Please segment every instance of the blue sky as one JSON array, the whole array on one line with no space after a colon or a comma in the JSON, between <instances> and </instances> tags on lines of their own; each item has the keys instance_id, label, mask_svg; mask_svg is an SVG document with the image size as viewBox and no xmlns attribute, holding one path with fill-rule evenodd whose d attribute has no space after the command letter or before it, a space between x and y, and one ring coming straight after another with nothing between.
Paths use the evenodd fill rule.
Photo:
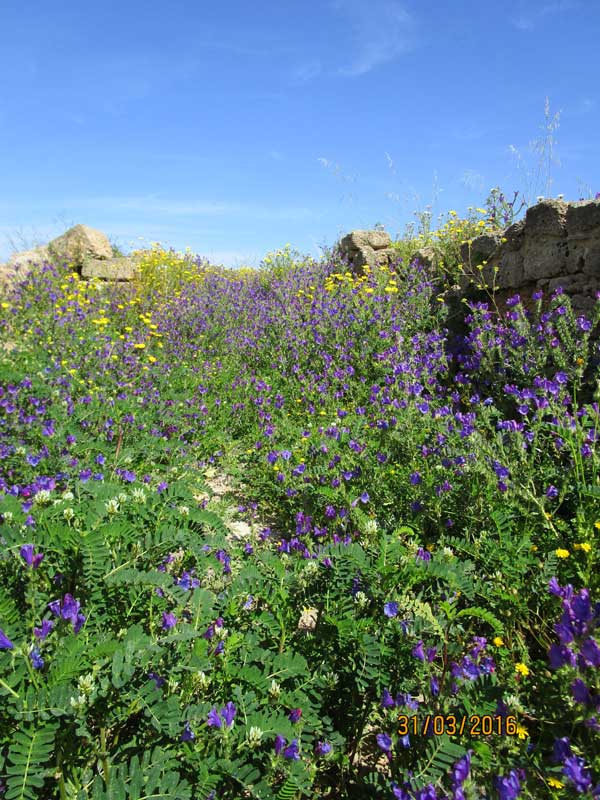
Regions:
<instances>
[{"instance_id":1,"label":"blue sky","mask_svg":"<svg viewBox=\"0 0 600 800\"><path fill-rule=\"evenodd\" d=\"M481 205L492 185L536 195L547 193L543 179L535 179L539 158L529 144L544 137L544 101L549 97L551 117L559 111L550 194L573 199L600 191L600 95L597 59L600 24L600 0L506 0L501 3L425 0L219 1L190 0L4 1L0 5L3 68L0 84L0 258L10 254L12 245L43 243L79 221L100 229L125 249L153 241L203 254L225 265L257 264L267 251L287 244L314 255L348 230L383 223L392 234L401 233L414 214L431 204L435 213Z\"/></svg>"}]
</instances>

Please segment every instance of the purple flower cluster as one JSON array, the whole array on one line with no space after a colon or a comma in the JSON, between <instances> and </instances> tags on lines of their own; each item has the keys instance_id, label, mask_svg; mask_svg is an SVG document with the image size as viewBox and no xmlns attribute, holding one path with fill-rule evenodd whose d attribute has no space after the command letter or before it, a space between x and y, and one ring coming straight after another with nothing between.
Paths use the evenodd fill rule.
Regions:
<instances>
[{"instance_id":1,"label":"purple flower cluster","mask_svg":"<svg viewBox=\"0 0 600 800\"><path fill-rule=\"evenodd\" d=\"M80 610L80 602L75 599L71 594L67 593L61 600L55 600L48 604L48 607L54 615L72 623L74 632L78 633L85 622L86 618Z\"/></svg>"},{"instance_id":2,"label":"purple flower cluster","mask_svg":"<svg viewBox=\"0 0 600 800\"><path fill-rule=\"evenodd\" d=\"M286 738L279 734L275 737L274 746L275 753L278 757L282 753L284 758L297 761L300 760L300 756L298 740L294 739L288 744Z\"/></svg>"},{"instance_id":3,"label":"purple flower cluster","mask_svg":"<svg viewBox=\"0 0 600 800\"><path fill-rule=\"evenodd\" d=\"M486 654L487 640L483 637L474 637L472 642L473 646L467 655L463 657L460 663L456 662L452 662L451 667L451 674L454 679L453 690L454 692L458 691L457 680L468 681L473 681L485 675L488 675L494 672L496 667L493 658Z\"/></svg>"},{"instance_id":4,"label":"purple flower cluster","mask_svg":"<svg viewBox=\"0 0 600 800\"><path fill-rule=\"evenodd\" d=\"M215 706L212 707L208 715L207 721L207 725L211 727L222 728L224 727L231 728L237 713L237 708L233 702L230 701L222 708L219 714Z\"/></svg>"}]
</instances>

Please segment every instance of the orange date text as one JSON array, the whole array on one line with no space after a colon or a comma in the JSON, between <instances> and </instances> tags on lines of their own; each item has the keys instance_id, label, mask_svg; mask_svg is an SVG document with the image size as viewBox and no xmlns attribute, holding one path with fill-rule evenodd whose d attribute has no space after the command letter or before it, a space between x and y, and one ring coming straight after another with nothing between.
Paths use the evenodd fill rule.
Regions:
<instances>
[{"instance_id":1,"label":"orange date text","mask_svg":"<svg viewBox=\"0 0 600 800\"><path fill-rule=\"evenodd\" d=\"M402 736L409 734L416 736L460 736L464 735L474 737L497 735L515 735L519 732L516 716L474 715L466 716L440 715L410 716L401 714L398 718L398 734Z\"/></svg>"}]
</instances>

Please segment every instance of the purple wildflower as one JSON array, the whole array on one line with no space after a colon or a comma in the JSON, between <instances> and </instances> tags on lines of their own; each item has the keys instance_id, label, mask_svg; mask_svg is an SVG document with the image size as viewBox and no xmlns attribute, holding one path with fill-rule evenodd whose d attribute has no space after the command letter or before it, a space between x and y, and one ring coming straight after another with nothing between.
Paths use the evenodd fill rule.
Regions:
<instances>
[{"instance_id":1,"label":"purple wildflower","mask_svg":"<svg viewBox=\"0 0 600 800\"><path fill-rule=\"evenodd\" d=\"M31 651L29 655L34 669L42 669L44 666L44 660L42 657L38 648L34 647Z\"/></svg>"},{"instance_id":2,"label":"purple wildflower","mask_svg":"<svg viewBox=\"0 0 600 800\"><path fill-rule=\"evenodd\" d=\"M386 733L379 733L376 738L378 746L386 753L390 752L392 748L392 740L390 736Z\"/></svg>"},{"instance_id":3,"label":"purple wildflower","mask_svg":"<svg viewBox=\"0 0 600 800\"><path fill-rule=\"evenodd\" d=\"M45 640L48 635L54 627L54 623L52 620L44 619L41 624L41 628L34 627L34 636L42 641Z\"/></svg>"},{"instance_id":4,"label":"purple wildflower","mask_svg":"<svg viewBox=\"0 0 600 800\"><path fill-rule=\"evenodd\" d=\"M455 763L452 769L452 779L455 786L462 785L469 775L471 762L471 750L469 750L460 760Z\"/></svg>"},{"instance_id":5,"label":"purple wildflower","mask_svg":"<svg viewBox=\"0 0 600 800\"><path fill-rule=\"evenodd\" d=\"M28 566L32 567L33 569L37 569L44 558L44 553L33 554L34 546L33 544L28 544L24 545L20 548L20 556L24 559Z\"/></svg>"},{"instance_id":6,"label":"purple wildflower","mask_svg":"<svg viewBox=\"0 0 600 800\"><path fill-rule=\"evenodd\" d=\"M425 653L423 647L423 642L421 639L413 649L412 652L413 657L425 662Z\"/></svg>"},{"instance_id":7,"label":"purple wildflower","mask_svg":"<svg viewBox=\"0 0 600 800\"><path fill-rule=\"evenodd\" d=\"M395 704L394 700L392 696L388 690L384 688L382 695L381 704L382 708L394 708Z\"/></svg>"},{"instance_id":8,"label":"purple wildflower","mask_svg":"<svg viewBox=\"0 0 600 800\"><path fill-rule=\"evenodd\" d=\"M297 739L293 739L287 747L283 751L284 758L296 760L300 760L299 748Z\"/></svg>"},{"instance_id":9,"label":"purple wildflower","mask_svg":"<svg viewBox=\"0 0 600 800\"><path fill-rule=\"evenodd\" d=\"M152 671L153 672L148 673L148 679L155 681L156 688L160 688L166 683L165 679L160 676L156 672Z\"/></svg>"},{"instance_id":10,"label":"purple wildflower","mask_svg":"<svg viewBox=\"0 0 600 800\"><path fill-rule=\"evenodd\" d=\"M384 605L384 614L389 618L393 618L397 616L399 607L397 602L389 602Z\"/></svg>"},{"instance_id":11,"label":"purple wildflower","mask_svg":"<svg viewBox=\"0 0 600 800\"><path fill-rule=\"evenodd\" d=\"M237 712L237 708L233 702L229 701L221 710L221 714L227 726L231 727Z\"/></svg>"},{"instance_id":12,"label":"purple wildflower","mask_svg":"<svg viewBox=\"0 0 600 800\"><path fill-rule=\"evenodd\" d=\"M209 712L207 719L208 726L220 728L222 727L223 722L217 711L214 705Z\"/></svg>"},{"instance_id":13,"label":"purple wildflower","mask_svg":"<svg viewBox=\"0 0 600 800\"><path fill-rule=\"evenodd\" d=\"M520 776L519 772L516 770L511 770L508 776L497 776L496 781L496 786L499 796L499 800L516 800L521 791Z\"/></svg>"},{"instance_id":14,"label":"purple wildflower","mask_svg":"<svg viewBox=\"0 0 600 800\"><path fill-rule=\"evenodd\" d=\"M573 698L576 702L583 705L587 705L591 703L591 695L589 689L582 679L578 678L571 685L571 690Z\"/></svg>"},{"instance_id":15,"label":"purple wildflower","mask_svg":"<svg viewBox=\"0 0 600 800\"><path fill-rule=\"evenodd\" d=\"M180 740L183 742L193 741L195 739L195 735L190 725L189 721L187 721L184 726L184 729L181 735Z\"/></svg>"},{"instance_id":16,"label":"purple wildflower","mask_svg":"<svg viewBox=\"0 0 600 800\"><path fill-rule=\"evenodd\" d=\"M177 619L173 612L163 612L162 617L162 627L164 630L168 630L174 627L177 623Z\"/></svg>"},{"instance_id":17,"label":"purple wildflower","mask_svg":"<svg viewBox=\"0 0 600 800\"><path fill-rule=\"evenodd\" d=\"M565 761L568 757L572 755L572 751L568 737L561 737L563 738L555 739L553 749L553 760L557 763Z\"/></svg>"},{"instance_id":18,"label":"purple wildflower","mask_svg":"<svg viewBox=\"0 0 600 800\"><path fill-rule=\"evenodd\" d=\"M587 769L584 759L576 756L570 756L565 760L562 772L565 776L574 786L577 792L582 793L587 792L590 788L592 782L588 767Z\"/></svg>"}]
</instances>

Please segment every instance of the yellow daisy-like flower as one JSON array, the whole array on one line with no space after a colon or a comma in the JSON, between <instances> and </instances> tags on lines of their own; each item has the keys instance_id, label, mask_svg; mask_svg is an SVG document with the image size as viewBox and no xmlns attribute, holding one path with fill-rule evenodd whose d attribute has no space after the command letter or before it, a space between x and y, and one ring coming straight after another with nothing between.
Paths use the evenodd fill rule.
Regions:
<instances>
[{"instance_id":1,"label":"yellow daisy-like flower","mask_svg":"<svg viewBox=\"0 0 600 800\"><path fill-rule=\"evenodd\" d=\"M598 521L595 521L594 526L595 528L600 530L600 520L596 520Z\"/></svg>"},{"instance_id":2,"label":"yellow daisy-like flower","mask_svg":"<svg viewBox=\"0 0 600 800\"><path fill-rule=\"evenodd\" d=\"M548 779L548 784L550 787L559 789L564 788L564 784L559 780L553 777L552 777Z\"/></svg>"},{"instance_id":3,"label":"yellow daisy-like flower","mask_svg":"<svg viewBox=\"0 0 600 800\"><path fill-rule=\"evenodd\" d=\"M581 542L583 543L578 543L574 544L574 548L577 549L583 550L585 553L589 553L592 549L590 543L586 542Z\"/></svg>"},{"instance_id":4,"label":"yellow daisy-like flower","mask_svg":"<svg viewBox=\"0 0 600 800\"><path fill-rule=\"evenodd\" d=\"M564 559L568 558L570 555L570 551L562 548L555 549L555 553L558 558Z\"/></svg>"},{"instance_id":5,"label":"yellow daisy-like flower","mask_svg":"<svg viewBox=\"0 0 600 800\"><path fill-rule=\"evenodd\" d=\"M516 664L515 668L517 672L526 677L530 674L530 671L528 667L524 663L520 662Z\"/></svg>"},{"instance_id":6,"label":"yellow daisy-like flower","mask_svg":"<svg viewBox=\"0 0 600 800\"><path fill-rule=\"evenodd\" d=\"M518 737L522 740L526 739L529 735L527 729L520 725L518 725L517 728L517 733Z\"/></svg>"},{"instance_id":7,"label":"yellow daisy-like flower","mask_svg":"<svg viewBox=\"0 0 600 800\"><path fill-rule=\"evenodd\" d=\"M504 645L504 641L503 640L501 637L498 636L493 639L493 643L496 647L500 647Z\"/></svg>"},{"instance_id":8,"label":"yellow daisy-like flower","mask_svg":"<svg viewBox=\"0 0 600 800\"><path fill-rule=\"evenodd\" d=\"M146 343L137 343L133 346L137 349L144 349L146 345L144 344Z\"/></svg>"}]
</instances>

